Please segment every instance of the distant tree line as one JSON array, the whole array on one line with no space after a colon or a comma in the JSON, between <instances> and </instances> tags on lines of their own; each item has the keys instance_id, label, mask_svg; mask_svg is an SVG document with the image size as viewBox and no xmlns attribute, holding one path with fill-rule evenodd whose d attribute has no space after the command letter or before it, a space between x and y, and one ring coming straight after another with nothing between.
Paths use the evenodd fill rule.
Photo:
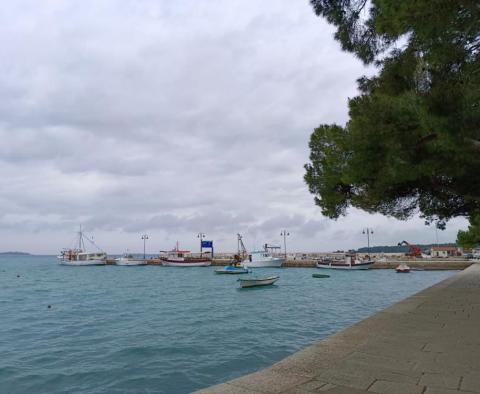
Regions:
<instances>
[{"instance_id":1,"label":"distant tree line","mask_svg":"<svg viewBox=\"0 0 480 394\"><path fill-rule=\"evenodd\" d=\"M404 253L408 252L408 246L373 246L369 248L363 247L358 249L357 252L362 253ZM416 245L425 252L430 250L433 246L451 246L455 247L458 246L454 243L443 243L439 244L422 244Z\"/></svg>"}]
</instances>

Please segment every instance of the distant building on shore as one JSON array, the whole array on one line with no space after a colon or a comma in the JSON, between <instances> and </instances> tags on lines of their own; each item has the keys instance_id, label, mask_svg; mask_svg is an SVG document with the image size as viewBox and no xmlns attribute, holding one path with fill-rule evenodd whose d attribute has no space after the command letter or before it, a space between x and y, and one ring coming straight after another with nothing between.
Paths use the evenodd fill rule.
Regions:
<instances>
[{"instance_id":1,"label":"distant building on shore","mask_svg":"<svg viewBox=\"0 0 480 394\"><path fill-rule=\"evenodd\" d=\"M461 256L462 254L460 250L456 247L452 246L433 246L431 249L431 255L434 259L435 257L440 258L444 258L448 257Z\"/></svg>"}]
</instances>

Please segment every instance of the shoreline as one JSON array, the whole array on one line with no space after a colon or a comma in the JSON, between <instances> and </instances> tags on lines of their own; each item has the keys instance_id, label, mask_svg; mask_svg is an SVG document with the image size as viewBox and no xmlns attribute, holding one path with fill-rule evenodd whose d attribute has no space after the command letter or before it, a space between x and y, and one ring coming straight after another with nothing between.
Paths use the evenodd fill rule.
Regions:
<instances>
[{"instance_id":1,"label":"shoreline","mask_svg":"<svg viewBox=\"0 0 480 394\"><path fill-rule=\"evenodd\" d=\"M415 260L407 259L398 259L380 262L375 262L369 269L395 269L400 263L405 262L413 269L426 270L462 270L467 268L471 265L475 263L475 261L460 259L419 259ZM316 268L314 260L288 260L281 268ZM211 266L224 266L229 264L231 260L227 259L213 259ZM147 259L147 265L161 265L161 261L158 259ZM107 265L115 265L115 259L107 259Z\"/></svg>"},{"instance_id":2,"label":"shoreline","mask_svg":"<svg viewBox=\"0 0 480 394\"><path fill-rule=\"evenodd\" d=\"M469 392L480 393L480 338L477 333L480 322L480 263L476 263L459 273L395 304L274 364L260 371L214 386L197 391L198 394L219 393L279 393L283 392L300 393L318 392L339 393L426 393Z\"/></svg>"}]
</instances>

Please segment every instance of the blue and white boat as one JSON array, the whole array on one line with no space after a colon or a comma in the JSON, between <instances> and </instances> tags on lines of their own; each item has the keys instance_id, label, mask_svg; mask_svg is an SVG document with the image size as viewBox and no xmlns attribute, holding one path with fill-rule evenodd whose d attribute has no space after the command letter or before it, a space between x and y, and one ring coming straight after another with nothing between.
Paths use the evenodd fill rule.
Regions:
<instances>
[{"instance_id":1,"label":"blue and white boat","mask_svg":"<svg viewBox=\"0 0 480 394\"><path fill-rule=\"evenodd\" d=\"M249 273L249 270L245 268L241 267L237 267L232 265L229 265L222 268L214 270L216 274L245 274Z\"/></svg>"}]
</instances>

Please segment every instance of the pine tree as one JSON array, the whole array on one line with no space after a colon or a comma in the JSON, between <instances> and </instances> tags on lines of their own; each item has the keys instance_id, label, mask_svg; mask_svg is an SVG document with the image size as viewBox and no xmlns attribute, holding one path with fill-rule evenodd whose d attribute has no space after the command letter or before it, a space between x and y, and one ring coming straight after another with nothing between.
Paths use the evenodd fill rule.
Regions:
<instances>
[{"instance_id":1,"label":"pine tree","mask_svg":"<svg viewBox=\"0 0 480 394\"><path fill-rule=\"evenodd\" d=\"M311 0L314 11L337 27L335 37L344 49L359 57L366 64L375 64L380 71L373 77L361 77L358 81L360 95L349 100L349 120L345 126L323 124L314 130L310 140L310 162L306 165L305 181L324 215L335 219L344 214L350 206L403 219L419 213L430 223L435 222L441 229L450 218L461 216L469 218L473 228L480 223L480 1L416 0Z\"/></svg>"}]
</instances>

